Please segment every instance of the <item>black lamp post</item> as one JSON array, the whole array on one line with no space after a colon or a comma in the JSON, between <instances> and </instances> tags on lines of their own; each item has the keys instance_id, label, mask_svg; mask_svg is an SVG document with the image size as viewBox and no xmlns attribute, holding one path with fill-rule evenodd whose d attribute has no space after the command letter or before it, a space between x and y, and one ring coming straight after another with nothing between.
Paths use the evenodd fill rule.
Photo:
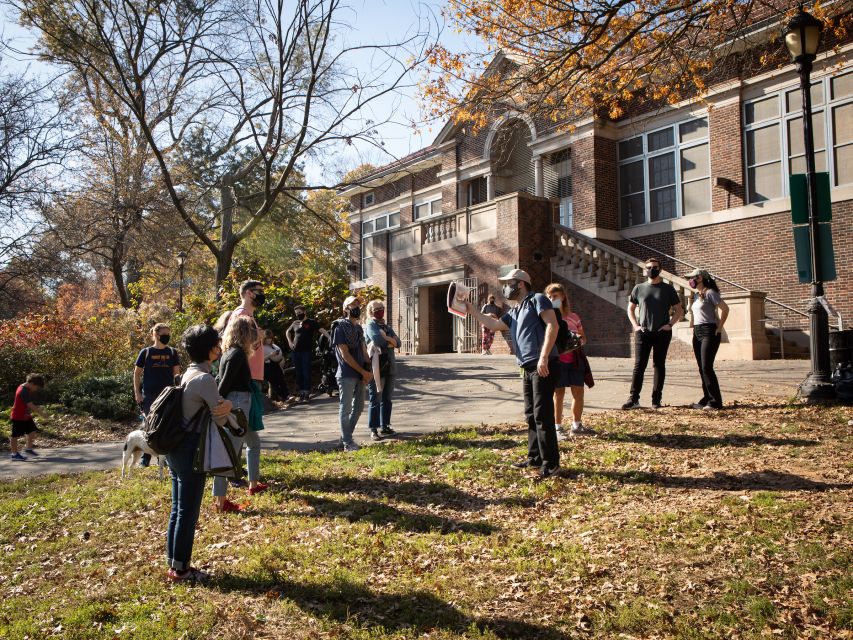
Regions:
<instances>
[{"instance_id":1,"label":"black lamp post","mask_svg":"<svg viewBox=\"0 0 853 640\"><path fill-rule=\"evenodd\" d=\"M183 312L183 294L184 272L184 268L187 255L184 251L180 251L176 257L179 268L179 289L178 312Z\"/></svg>"},{"instance_id":2,"label":"black lamp post","mask_svg":"<svg viewBox=\"0 0 853 640\"><path fill-rule=\"evenodd\" d=\"M801 86L803 114L804 149L805 154L812 280L811 297L808 309L810 321L810 349L811 371L799 388L799 396L810 402L820 402L833 399L835 395L830 373L828 314L818 299L824 295L823 283L818 269L820 264L817 240L818 226L817 191L810 83L810 76L822 34L822 22L803 10L801 5L799 13L790 20L784 32L785 43L797 67Z\"/></svg>"}]
</instances>

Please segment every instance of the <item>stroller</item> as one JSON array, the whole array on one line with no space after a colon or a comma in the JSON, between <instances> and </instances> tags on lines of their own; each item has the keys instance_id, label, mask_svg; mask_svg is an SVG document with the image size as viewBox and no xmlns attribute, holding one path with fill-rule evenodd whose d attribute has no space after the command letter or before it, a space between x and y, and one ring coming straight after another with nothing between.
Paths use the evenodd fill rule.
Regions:
<instances>
[{"instance_id":1,"label":"stroller","mask_svg":"<svg viewBox=\"0 0 853 640\"><path fill-rule=\"evenodd\" d=\"M331 397L339 390L336 378L337 361L330 338L321 334L318 340L317 353L321 360L321 377L320 382L317 388L318 393L326 393Z\"/></svg>"}]
</instances>

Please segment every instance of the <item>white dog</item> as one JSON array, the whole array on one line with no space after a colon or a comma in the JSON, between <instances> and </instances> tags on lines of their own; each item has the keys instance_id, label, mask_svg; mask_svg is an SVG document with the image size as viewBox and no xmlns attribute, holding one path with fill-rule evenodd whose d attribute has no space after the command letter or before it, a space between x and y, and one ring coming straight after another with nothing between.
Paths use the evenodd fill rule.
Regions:
<instances>
[{"instance_id":1,"label":"white dog","mask_svg":"<svg viewBox=\"0 0 853 640\"><path fill-rule=\"evenodd\" d=\"M159 469L159 477L162 481L164 477L165 456L160 456L150 449L147 444L145 438L145 433L141 430L135 430L128 434L123 449L121 475L122 478L130 474L130 468L137 464L142 454L145 453L157 458Z\"/></svg>"}]
</instances>

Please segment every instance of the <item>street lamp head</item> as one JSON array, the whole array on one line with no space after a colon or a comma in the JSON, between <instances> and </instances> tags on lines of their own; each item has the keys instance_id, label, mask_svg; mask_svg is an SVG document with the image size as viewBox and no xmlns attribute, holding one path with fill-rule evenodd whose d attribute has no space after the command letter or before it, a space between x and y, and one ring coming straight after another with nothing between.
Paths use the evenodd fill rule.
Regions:
<instances>
[{"instance_id":1,"label":"street lamp head","mask_svg":"<svg viewBox=\"0 0 853 640\"><path fill-rule=\"evenodd\" d=\"M187 256L186 252L182 251L180 251L177 255L176 257L179 267L183 266L187 257Z\"/></svg>"},{"instance_id":2,"label":"street lamp head","mask_svg":"<svg viewBox=\"0 0 853 640\"><path fill-rule=\"evenodd\" d=\"M820 44L823 26L822 22L804 10L801 5L799 12L788 23L784 31L785 43L792 57L795 62L810 61L814 59Z\"/></svg>"}]
</instances>

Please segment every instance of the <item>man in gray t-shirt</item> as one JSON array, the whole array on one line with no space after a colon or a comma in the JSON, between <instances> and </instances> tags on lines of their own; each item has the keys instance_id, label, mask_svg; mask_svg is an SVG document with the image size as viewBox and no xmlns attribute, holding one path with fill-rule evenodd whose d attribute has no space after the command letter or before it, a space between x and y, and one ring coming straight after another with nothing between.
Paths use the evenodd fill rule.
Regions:
<instances>
[{"instance_id":1,"label":"man in gray t-shirt","mask_svg":"<svg viewBox=\"0 0 853 640\"><path fill-rule=\"evenodd\" d=\"M639 400L649 356L653 354L654 377L652 395L652 408L660 408L662 399L662 391L665 379L665 361L672 335L672 327L684 316L681 301L673 286L662 281L659 259L653 257L648 259L645 266L648 278L647 282L636 285L630 294L627 312L636 337L635 359L630 396L627 402L622 405L622 409L631 409L639 407ZM639 319L636 313L639 308Z\"/></svg>"}]
</instances>

